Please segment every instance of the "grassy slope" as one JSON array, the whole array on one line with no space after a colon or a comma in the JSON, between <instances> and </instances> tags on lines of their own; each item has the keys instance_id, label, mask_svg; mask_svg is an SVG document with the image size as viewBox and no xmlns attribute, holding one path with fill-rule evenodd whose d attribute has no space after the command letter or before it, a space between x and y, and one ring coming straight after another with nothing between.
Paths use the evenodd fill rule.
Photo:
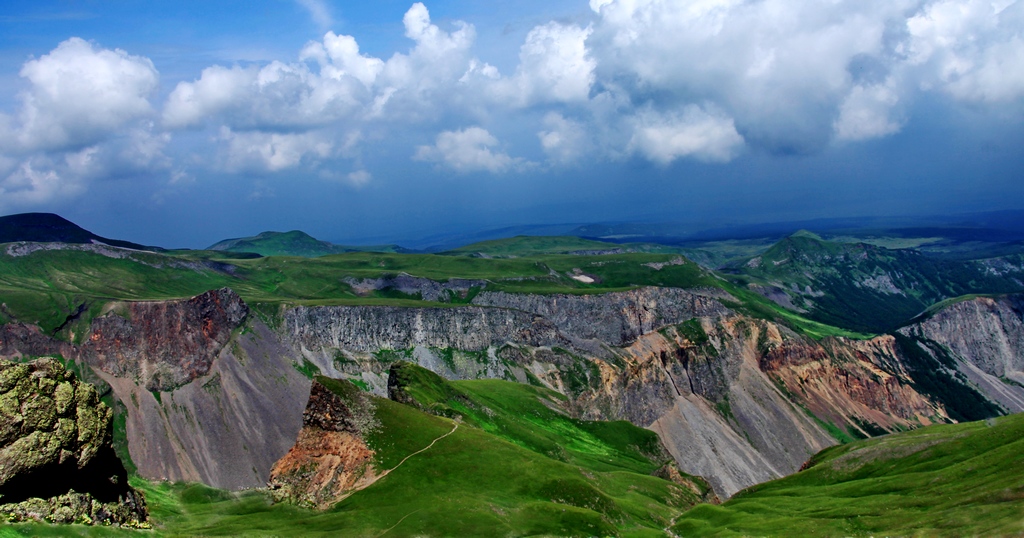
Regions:
<instances>
[{"instance_id":1,"label":"grassy slope","mask_svg":"<svg viewBox=\"0 0 1024 538\"><path fill-rule=\"evenodd\" d=\"M814 466L804 472L746 489L721 506L700 505L679 519L673 530L679 535L692 536L712 535L802 536L935 535L1018 535L1024 532L1024 413L981 422L935 426L830 448L813 457Z\"/></svg>"},{"instance_id":2,"label":"grassy slope","mask_svg":"<svg viewBox=\"0 0 1024 538\"><path fill-rule=\"evenodd\" d=\"M368 488L352 495L327 512L314 512L283 504L272 504L262 492L228 493L199 485L151 483L135 479L134 483L145 491L156 530L154 534L171 536L222 535L324 536L466 536L533 535L588 536L594 535L659 536L672 517L699 500L693 491L647 474L661 464L644 457L631 445L648 443L651 432L626 424L603 424L561 420L545 424L540 415L558 415L537 401L537 397L554 398L554 393L508 382L469 383L470 389L441 381L440 390L465 394L484 393L492 405L488 425L517 425L512 432L492 431L471 419L429 449L406 460L392 472ZM390 469L451 430L455 422L388 400L375 398L378 428L366 437L379 469ZM95 535L139 535L130 531L24 524L0 528L0 533L29 535L86 534ZM556 440L567 447L568 457L550 457L533 447L537 439ZM349 383L323 380L328 387L342 394L355 389ZM513 413L535 413L536 420L520 421Z\"/></svg>"}]
</instances>

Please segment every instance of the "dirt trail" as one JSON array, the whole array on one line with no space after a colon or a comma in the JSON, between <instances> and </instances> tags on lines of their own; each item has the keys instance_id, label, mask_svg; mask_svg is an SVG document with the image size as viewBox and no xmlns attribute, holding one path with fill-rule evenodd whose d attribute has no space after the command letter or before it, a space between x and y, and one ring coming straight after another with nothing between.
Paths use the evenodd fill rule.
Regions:
<instances>
[{"instance_id":1,"label":"dirt trail","mask_svg":"<svg viewBox=\"0 0 1024 538\"><path fill-rule=\"evenodd\" d=\"M451 431L435 439L428 445L422 449L410 454L404 458L394 467L384 471L369 481L351 490L343 496L339 498L336 502L340 502L349 496L370 486L386 476L391 472L397 469L409 459L414 456L426 451L431 448L439 441L451 435L457 430L459 423L455 422Z\"/></svg>"},{"instance_id":2,"label":"dirt trail","mask_svg":"<svg viewBox=\"0 0 1024 538\"><path fill-rule=\"evenodd\" d=\"M455 423L453 429L449 432L437 438L424 448L407 456L397 465L391 469L385 471L378 476L378 480L382 478L399 467L412 457L421 453L433 447L435 443L446 437L447 437L454 433L460 424Z\"/></svg>"}]
</instances>

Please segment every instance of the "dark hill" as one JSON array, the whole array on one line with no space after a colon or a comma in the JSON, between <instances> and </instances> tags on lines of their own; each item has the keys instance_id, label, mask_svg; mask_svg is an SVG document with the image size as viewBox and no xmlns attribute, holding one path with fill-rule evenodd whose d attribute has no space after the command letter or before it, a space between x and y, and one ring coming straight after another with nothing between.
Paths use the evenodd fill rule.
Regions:
<instances>
[{"instance_id":1,"label":"dark hill","mask_svg":"<svg viewBox=\"0 0 1024 538\"><path fill-rule=\"evenodd\" d=\"M19 242L56 242L77 244L102 243L107 245L140 250L162 250L155 247L149 247L130 242L105 238L88 231L56 214L48 213L25 213L0 217L0 243Z\"/></svg>"}]
</instances>

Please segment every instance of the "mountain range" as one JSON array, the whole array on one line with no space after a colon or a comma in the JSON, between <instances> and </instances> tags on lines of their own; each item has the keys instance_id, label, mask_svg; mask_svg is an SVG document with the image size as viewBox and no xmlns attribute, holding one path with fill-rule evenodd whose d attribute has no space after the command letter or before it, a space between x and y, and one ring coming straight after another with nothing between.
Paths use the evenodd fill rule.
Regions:
<instances>
[{"instance_id":1,"label":"mountain range","mask_svg":"<svg viewBox=\"0 0 1024 538\"><path fill-rule=\"evenodd\" d=\"M707 242L702 265L688 259L696 246L639 241L623 243L569 236L503 238L427 254L386 247L350 250L292 231L224 241L202 251L144 249L101 238L53 215L4 216L5 244L0 244L0 357L26 368L0 370L0 400L21 402L0 434L0 507L20 534L54 533L53 522L114 521L126 535L145 525L162 534L366 535L749 535L1008 534L1023 532L1018 418L1024 409L1024 258L979 245L979 257L925 252L918 238L872 235L869 243L848 235L791 234L772 244ZM113 518L98 508L110 494L61 481L37 498L7 498L12 485L55 476L66 456L32 448L42 434L64 440L69 409L111 417L98 425L97 449L118 455L106 462L130 481L118 494L138 508ZM95 399L68 400L63 391L86 394L71 378L95 389Z\"/></svg>"}]
</instances>

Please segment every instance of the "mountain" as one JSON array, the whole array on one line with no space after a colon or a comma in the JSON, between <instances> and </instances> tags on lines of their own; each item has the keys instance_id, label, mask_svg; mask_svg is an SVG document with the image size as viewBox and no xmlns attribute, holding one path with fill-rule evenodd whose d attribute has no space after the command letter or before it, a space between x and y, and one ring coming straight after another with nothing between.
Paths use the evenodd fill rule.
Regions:
<instances>
[{"instance_id":1,"label":"mountain","mask_svg":"<svg viewBox=\"0 0 1024 538\"><path fill-rule=\"evenodd\" d=\"M388 245L357 247L337 245L316 239L301 231L295 230L288 232L279 232L267 231L251 237L231 239L227 239L210 246L206 250L244 253L255 253L264 256L283 256L316 257L333 254L352 252L405 252L403 248L396 245Z\"/></svg>"},{"instance_id":2,"label":"mountain","mask_svg":"<svg viewBox=\"0 0 1024 538\"><path fill-rule=\"evenodd\" d=\"M84 244L99 243L124 248L140 250L162 250L155 247L149 247L129 242L105 238L94 234L55 214L45 213L25 213L0 217L0 243L23 242L54 242L74 244Z\"/></svg>"},{"instance_id":3,"label":"mountain","mask_svg":"<svg viewBox=\"0 0 1024 538\"><path fill-rule=\"evenodd\" d=\"M813 233L802 231L781 240L762 254L734 264L729 270L740 284L745 284L788 309L800 312L817 321L858 331L876 333L890 331L907 322L937 302L962 295L984 293L1012 293L1024 290L1024 256L964 261L933 258L911 249L891 249L864 243L843 243L826 241Z\"/></svg>"},{"instance_id":4,"label":"mountain","mask_svg":"<svg viewBox=\"0 0 1024 538\"><path fill-rule=\"evenodd\" d=\"M227 256L223 251L145 252L108 247L31 244L0 250L0 360L56 356L96 388L114 411L112 445L146 499L155 526L173 535L328 533L342 525L372 536L393 528L396 534L586 534L660 535L688 505L713 495L726 500L751 487L797 473L816 453L833 446L940 424L995 418L1024 411L1024 294L963 295L928 306L884 334L856 332L823 322L822 310L792 311L769 287L797 293L782 280L801 278L799 290L818 305L888 279L905 295L921 300L957 292L967 273L967 287L1014 281L1019 270L1007 258L950 265L909 251L830 241L803 232L770 248L756 263L722 275L673 253L524 254L514 258L362 252L316 258ZM573 240L516 238L498 247L537 252L576 246ZM848 309L849 319L877 323L870 310Z\"/></svg>"}]
</instances>

